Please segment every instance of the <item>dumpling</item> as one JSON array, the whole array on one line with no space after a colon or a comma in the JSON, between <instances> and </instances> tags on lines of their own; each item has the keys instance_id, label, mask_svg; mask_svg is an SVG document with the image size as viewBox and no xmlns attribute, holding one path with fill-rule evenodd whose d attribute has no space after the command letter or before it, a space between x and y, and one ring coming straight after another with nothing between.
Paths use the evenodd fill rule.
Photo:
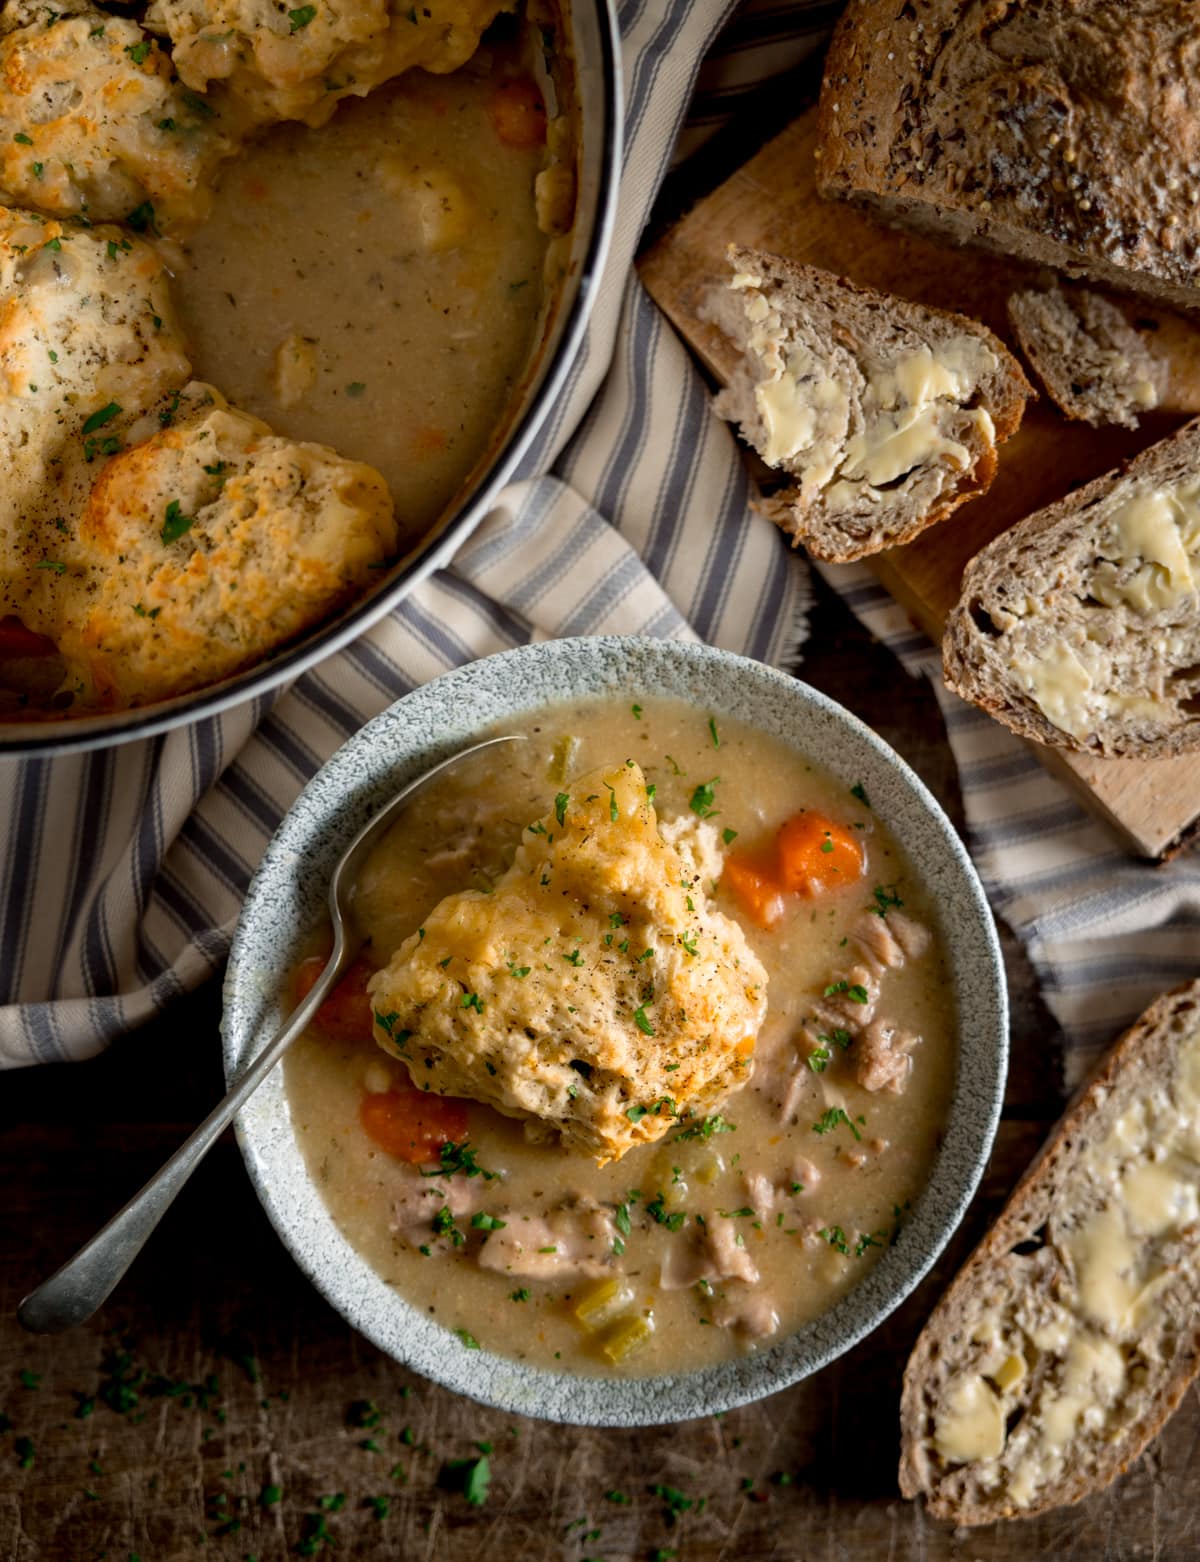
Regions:
<instances>
[{"instance_id":1,"label":"dumpling","mask_svg":"<svg viewBox=\"0 0 1200 1562\"><path fill-rule=\"evenodd\" d=\"M205 214L218 164L238 150L240 139L229 104L187 90L176 78L168 52L132 18L117 16L80 0L59 0L52 6L30 0L10 0L0 15L0 199L54 216L83 216L92 221L129 221L143 231L193 224Z\"/></svg>"},{"instance_id":2,"label":"dumpling","mask_svg":"<svg viewBox=\"0 0 1200 1562\"><path fill-rule=\"evenodd\" d=\"M397 531L391 497L381 474L326 447L278 437L258 419L229 406L213 388L195 383L145 421L155 431L112 458L100 474L80 518L75 564L54 582L61 595L60 626L55 637L86 705L119 708L160 700L225 678L258 660L368 587L375 567L396 549Z\"/></svg>"},{"instance_id":3,"label":"dumpling","mask_svg":"<svg viewBox=\"0 0 1200 1562\"><path fill-rule=\"evenodd\" d=\"M512 0L427 0L414 6L406 0L318 0L312 5L294 6L269 0L152 0L146 24L171 39L176 70L185 83L200 91L215 83L224 83L261 123L295 118L317 127L329 119L341 98L363 94L415 66L434 73L453 72L475 52L484 29Z\"/></svg>"},{"instance_id":4,"label":"dumpling","mask_svg":"<svg viewBox=\"0 0 1200 1562\"><path fill-rule=\"evenodd\" d=\"M565 1145L592 1153L601 1164L666 1133L682 1114L706 1112L749 1079L757 1034L765 1016L767 976L737 923L709 906L701 877L662 836L640 767L632 762L580 778L546 816L527 827L511 867L487 894L469 889L446 897L370 982L379 1045L403 1060L418 1087L487 1103L507 1115L539 1120L558 1131Z\"/></svg>"}]
</instances>

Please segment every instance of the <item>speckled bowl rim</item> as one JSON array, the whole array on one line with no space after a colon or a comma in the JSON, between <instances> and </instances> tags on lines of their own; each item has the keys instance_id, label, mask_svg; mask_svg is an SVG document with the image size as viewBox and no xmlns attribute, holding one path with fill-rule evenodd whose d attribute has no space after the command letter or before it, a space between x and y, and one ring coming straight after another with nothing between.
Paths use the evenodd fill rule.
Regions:
<instances>
[{"instance_id":1,"label":"speckled bowl rim","mask_svg":"<svg viewBox=\"0 0 1200 1562\"><path fill-rule=\"evenodd\" d=\"M332 864L369 813L396 788L494 723L558 701L608 693L682 698L708 714L735 716L784 739L847 784L864 783L876 814L892 827L932 893L952 974L959 1041L956 1077L943 1142L899 1238L864 1279L827 1312L773 1345L723 1364L687 1372L621 1380L557 1372L465 1347L453 1333L404 1300L351 1246L335 1225L303 1163L291 1126L281 1070L276 1069L241 1113L235 1129L252 1181L277 1232L309 1279L343 1317L388 1355L452 1390L503 1410L571 1424L628 1427L676 1422L748 1404L820 1370L875 1329L926 1275L962 1219L988 1160L1003 1097L1008 1051L1007 993L993 918L978 877L953 826L916 774L867 726L819 691L763 664L714 648L680 641L605 636L535 643L459 668L408 694L352 737L310 781L280 825L251 884L234 937L224 989L223 1041L226 1076L233 1079L283 1017L279 996L304 937L319 921Z\"/></svg>"}]
</instances>

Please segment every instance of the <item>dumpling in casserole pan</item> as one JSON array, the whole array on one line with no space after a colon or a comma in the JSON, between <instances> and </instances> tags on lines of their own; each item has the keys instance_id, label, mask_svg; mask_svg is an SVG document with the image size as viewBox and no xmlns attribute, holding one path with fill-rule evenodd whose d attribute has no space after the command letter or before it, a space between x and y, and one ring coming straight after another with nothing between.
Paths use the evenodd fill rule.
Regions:
<instances>
[{"instance_id":1,"label":"dumpling in casserole pan","mask_svg":"<svg viewBox=\"0 0 1200 1562\"><path fill-rule=\"evenodd\" d=\"M414 66L440 74L458 69L475 51L484 30L501 10L510 8L507 0L427 0L413 7L407 0L322 0L306 6L282 5L273 0L152 0L146 26L168 35L179 75L191 88L202 89L223 81L261 123L296 118L316 127L327 122L342 97L360 96Z\"/></svg>"},{"instance_id":2,"label":"dumpling in casserole pan","mask_svg":"<svg viewBox=\"0 0 1200 1562\"><path fill-rule=\"evenodd\" d=\"M736 923L708 905L705 882L661 834L642 771L632 762L581 777L556 798L554 809L526 829L511 867L488 893L468 890L445 897L370 983L378 1043L404 1061L417 1085L443 1094L471 1097L513 1117L539 1121L558 1131L565 1146L591 1153L602 1164L667 1133L679 1115L708 1111L749 1078L756 1039L766 1012L767 975Z\"/></svg>"},{"instance_id":3,"label":"dumpling in casserole pan","mask_svg":"<svg viewBox=\"0 0 1200 1562\"><path fill-rule=\"evenodd\" d=\"M57 639L87 705L120 708L152 702L221 680L262 657L369 586L371 570L396 548L397 532L391 498L381 474L324 446L285 440L257 419L228 405L214 389L195 382L143 422L156 430L109 460L90 494L79 525L80 568L64 573L62 623Z\"/></svg>"},{"instance_id":4,"label":"dumpling in casserole pan","mask_svg":"<svg viewBox=\"0 0 1200 1562\"><path fill-rule=\"evenodd\" d=\"M0 197L53 216L79 215L95 222L131 219L142 230L192 223L204 217L218 163L237 152L240 142L229 103L200 97L177 81L168 52L132 18L117 16L80 0L57 0L51 5L29 0L9 0L0 13Z\"/></svg>"}]
</instances>

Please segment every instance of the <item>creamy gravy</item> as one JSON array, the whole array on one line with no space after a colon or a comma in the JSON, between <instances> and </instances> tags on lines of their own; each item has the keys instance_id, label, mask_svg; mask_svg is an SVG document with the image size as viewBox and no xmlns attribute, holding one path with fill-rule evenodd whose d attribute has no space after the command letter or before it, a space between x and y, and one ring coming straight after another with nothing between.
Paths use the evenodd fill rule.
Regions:
<instances>
[{"instance_id":1,"label":"creamy gravy","mask_svg":"<svg viewBox=\"0 0 1200 1562\"><path fill-rule=\"evenodd\" d=\"M453 1190L462 1245L391 1230L395 1201L412 1195L415 1169L375 1147L359 1122L364 1093L407 1084L406 1070L368 1039L339 1043L310 1030L284 1064L291 1114L307 1164L338 1224L353 1245L411 1302L485 1347L530 1362L586 1373L676 1371L708 1364L771 1341L831 1307L867 1272L904 1224L906 1206L923 1187L939 1140L955 1072L953 1001L934 908L898 844L867 805L788 747L729 718L719 718L717 748L704 711L670 701L641 701L640 720L625 701L603 700L550 709L504 729L525 731L531 741L484 757L419 798L376 852L360 879L359 904L380 965L444 895L472 884L483 889L505 868L522 830L552 804L558 782L548 777L555 746L566 733L578 737L571 773L632 756L655 787L660 820L688 814L695 787L716 777L712 823L754 847L803 807L855 827L868 863L859 883L813 900L793 899L784 920L770 932L750 925L724 887L714 897L718 908L739 918L769 975L769 1006L752 1083L728 1097L719 1114L734 1129L705 1134L685 1118L657 1144L640 1147L602 1169L551 1144L530 1143L519 1123L471 1103L468 1134L480 1166L499 1176L436 1180ZM865 1089L855 1081L861 1038L834 1053L819 1073L793 1050L793 1041L827 988L859 963L851 936L872 904L876 883L903 901L903 916L936 932L927 951L882 974L877 1012L920 1038L904 1092ZM652 1316L653 1332L635 1355L616 1367L604 1356L605 1331L589 1332L574 1310L609 1282L565 1276L540 1280L481 1268L476 1260L487 1233L471 1226L472 1215L533 1223L577 1193L616 1213L619 1255L602 1254L633 1318ZM761 1278L705 1281L664 1291L659 1275L673 1245L691 1243L702 1230L698 1217L753 1263ZM764 1335L742 1325L754 1304L778 1326ZM764 1177L779 1194L761 1208Z\"/></svg>"},{"instance_id":2,"label":"creamy gravy","mask_svg":"<svg viewBox=\"0 0 1200 1562\"><path fill-rule=\"evenodd\" d=\"M178 288L196 375L288 437L326 444L381 471L394 495L403 543L414 543L454 496L496 433L534 345L548 244L535 219L534 180L545 161L545 148L505 145L488 114L497 84L517 69L516 49L484 46L466 67L443 77L415 71L361 99L346 102L321 129L282 125L251 146L225 171L210 220L188 243Z\"/></svg>"}]
</instances>

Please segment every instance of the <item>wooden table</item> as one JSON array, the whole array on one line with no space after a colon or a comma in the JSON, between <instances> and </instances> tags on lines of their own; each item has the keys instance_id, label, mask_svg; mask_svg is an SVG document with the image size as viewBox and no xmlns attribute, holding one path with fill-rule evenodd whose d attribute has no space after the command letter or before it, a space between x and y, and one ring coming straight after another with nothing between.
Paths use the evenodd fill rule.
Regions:
<instances>
[{"instance_id":1,"label":"wooden table","mask_svg":"<svg viewBox=\"0 0 1200 1562\"><path fill-rule=\"evenodd\" d=\"M1077 1510L990 1530L955 1532L897 1497L898 1383L908 1349L933 1300L1033 1151L1058 1108L1053 1028L1037 999L1028 967L1008 939L1014 1058L1003 1127L982 1194L936 1273L875 1335L825 1372L759 1405L679 1427L628 1432L561 1429L481 1409L405 1372L352 1332L310 1289L279 1244L253 1195L232 1139L220 1145L171 1213L115 1299L90 1326L55 1341L25 1338L11 1316L20 1295L108 1216L178 1142L221 1090L215 984L94 1063L2 1076L0 1102L0 1409L13 1423L0 1439L0 1558L5 1562L170 1562L184 1557L281 1562L312 1536L310 1554L359 1559L514 1562L536 1559L709 1562L941 1559L1193 1559L1200 1555L1200 1409L1194 1391L1142 1464L1107 1494ZM953 765L930 690L907 679L834 598L820 597L803 674L859 713L912 762L954 817L960 817ZM490 1443L491 1488L482 1507L437 1484L446 1461L477 1456L476 1442ZM657 1485L682 1494L675 1523ZM321 1524L337 1543L320 1546Z\"/></svg>"}]
</instances>

